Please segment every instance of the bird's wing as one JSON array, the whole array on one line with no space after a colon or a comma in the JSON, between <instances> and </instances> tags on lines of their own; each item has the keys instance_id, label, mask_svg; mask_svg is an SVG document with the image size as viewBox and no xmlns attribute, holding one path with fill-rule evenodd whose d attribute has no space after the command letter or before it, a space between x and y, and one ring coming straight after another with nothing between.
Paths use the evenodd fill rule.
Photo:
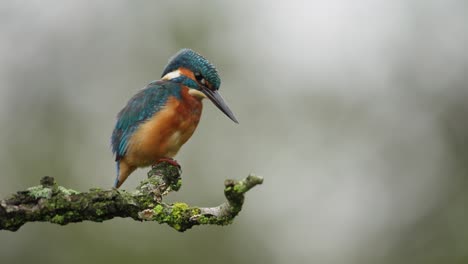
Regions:
<instances>
[{"instance_id":1,"label":"bird's wing","mask_svg":"<svg viewBox=\"0 0 468 264\"><path fill-rule=\"evenodd\" d=\"M117 117L117 120L111 139L112 150L116 157L116 161L120 160L126 153L129 141L132 135L140 125L146 121L163 108L168 98L172 95L177 96L177 89L181 88L176 84L168 82L159 82L153 82L140 91L129 100L127 104L119 113Z\"/></svg>"}]
</instances>

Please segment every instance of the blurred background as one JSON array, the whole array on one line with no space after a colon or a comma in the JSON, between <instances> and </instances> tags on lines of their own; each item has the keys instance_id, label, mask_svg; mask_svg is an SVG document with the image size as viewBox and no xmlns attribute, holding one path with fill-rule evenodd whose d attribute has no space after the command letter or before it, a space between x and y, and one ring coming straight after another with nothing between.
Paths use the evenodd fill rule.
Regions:
<instances>
[{"instance_id":1,"label":"blurred background","mask_svg":"<svg viewBox=\"0 0 468 264\"><path fill-rule=\"evenodd\" d=\"M204 114L196 132L177 157L183 168L183 187L178 194L171 194L167 201L185 201L192 205L213 206L223 202L223 183L226 178L243 178L252 172L265 177L265 183L248 193L244 209L231 226L202 226L180 234L167 226L117 218L100 224L89 222L59 226L46 223L29 223L16 232L0 232L1 263L145 263L461 263L468 263L468 51L468 1L416 1L395 0L265 1L1 1L0 7L0 137L1 197L37 184L43 175L53 176L62 185L81 191L94 187L110 188L114 180L114 162L109 145L116 114L132 95L152 80L158 79L168 59L181 48L192 48L205 56L218 67L222 80L221 92L239 119L240 125L234 124L206 100ZM147 170L138 170L122 187L131 190L145 177Z\"/></svg>"}]
</instances>

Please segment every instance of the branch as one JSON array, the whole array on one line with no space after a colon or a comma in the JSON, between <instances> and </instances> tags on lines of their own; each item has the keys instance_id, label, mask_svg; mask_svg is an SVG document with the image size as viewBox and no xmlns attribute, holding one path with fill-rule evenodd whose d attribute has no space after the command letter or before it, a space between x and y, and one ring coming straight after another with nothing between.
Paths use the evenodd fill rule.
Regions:
<instances>
[{"instance_id":1,"label":"branch","mask_svg":"<svg viewBox=\"0 0 468 264\"><path fill-rule=\"evenodd\" d=\"M97 188L91 189L87 192L79 192L56 185L54 178L46 176L42 178L39 185L20 191L8 198L0 201L0 230L17 231L24 223L37 221L48 222L63 225L76 222L87 221L101 222L116 217L128 217L138 221L154 221L167 224L177 230L182 232L196 225L229 225L241 210L244 200L244 194L253 187L263 182L263 178L251 175L240 181L226 180L224 191L227 201L216 207L202 207L190 206L185 203L164 204L161 199L170 192L179 190L181 186L180 169L168 163L162 162L152 168L148 175L148 179L142 181L134 192L116 189L104 190Z\"/></svg>"}]
</instances>

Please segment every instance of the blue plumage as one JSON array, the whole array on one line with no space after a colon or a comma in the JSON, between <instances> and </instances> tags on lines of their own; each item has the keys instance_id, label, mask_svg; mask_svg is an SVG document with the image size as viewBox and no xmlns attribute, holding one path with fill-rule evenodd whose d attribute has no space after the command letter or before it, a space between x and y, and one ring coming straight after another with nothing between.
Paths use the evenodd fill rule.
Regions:
<instances>
[{"instance_id":1,"label":"blue plumage","mask_svg":"<svg viewBox=\"0 0 468 264\"><path fill-rule=\"evenodd\" d=\"M117 117L117 122L111 138L112 150L116 157L116 161L120 160L125 155L130 138L140 125L152 117L156 113L163 108L169 97L173 96L180 100L181 95L180 91L181 89L180 85L170 82L160 81L156 81L149 84L129 100L127 104L119 113Z\"/></svg>"}]
</instances>

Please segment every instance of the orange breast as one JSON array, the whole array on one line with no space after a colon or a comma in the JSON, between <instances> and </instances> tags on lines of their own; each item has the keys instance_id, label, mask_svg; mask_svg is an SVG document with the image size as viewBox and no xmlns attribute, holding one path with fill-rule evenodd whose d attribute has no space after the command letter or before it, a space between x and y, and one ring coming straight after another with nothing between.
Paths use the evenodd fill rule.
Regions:
<instances>
[{"instance_id":1,"label":"orange breast","mask_svg":"<svg viewBox=\"0 0 468 264\"><path fill-rule=\"evenodd\" d=\"M179 100L174 97L169 98L166 106L149 120L140 126L130 140L125 159L130 165L141 167L151 165L161 158L171 158L175 156L183 144L191 137L199 122L202 110L202 102L188 94L189 89L186 87L182 87L182 98Z\"/></svg>"}]
</instances>

